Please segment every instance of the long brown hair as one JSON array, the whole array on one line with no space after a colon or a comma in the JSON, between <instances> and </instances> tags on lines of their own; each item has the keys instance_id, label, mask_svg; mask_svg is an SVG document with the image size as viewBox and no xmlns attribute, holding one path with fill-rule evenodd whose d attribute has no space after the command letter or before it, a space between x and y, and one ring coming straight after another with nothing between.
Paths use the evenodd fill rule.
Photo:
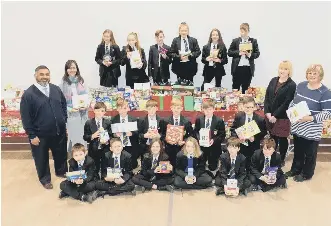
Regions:
<instances>
[{"instance_id":1,"label":"long brown hair","mask_svg":"<svg viewBox=\"0 0 331 226\"><path fill-rule=\"evenodd\" d=\"M112 31L113 30L107 29L103 32L103 35L106 33L109 33L110 37L110 44L113 45L117 45L115 40L114 35ZM103 39L103 36L102 37L101 44L104 44L105 43Z\"/></svg>"},{"instance_id":2,"label":"long brown hair","mask_svg":"<svg viewBox=\"0 0 331 226\"><path fill-rule=\"evenodd\" d=\"M83 83L84 83L84 80L80 74L80 72L77 62L74 60L68 60L65 65L65 73L62 79L70 85L73 83L69 80L69 75L67 71L71 66L73 64L75 64L77 70L76 75L78 82Z\"/></svg>"},{"instance_id":3,"label":"long brown hair","mask_svg":"<svg viewBox=\"0 0 331 226\"><path fill-rule=\"evenodd\" d=\"M150 141L149 152L151 153L152 155L152 153L151 149L153 144L157 142L158 144L159 142L160 147L160 151L159 155L161 156L164 152L164 146L162 141L158 138L153 138L151 142Z\"/></svg>"},{"instance_id":4,"label":"long brown hair","mask_svg":"<svg viewBox=\"0 0 331 226\"><path fill-rule=\"evenodd\" d=\"M209 37L208 44L211 44L212 42L212 34L215 30L217 32L219 37L218 44L219 47L223 47L224 43L222 38L221 33L218 29L215 28L211 30Z\"/></svg>"},{"instance_id":5,"label":"long brown hair","mask_svg":"<svg viewBox=\"0 0 331 226\"><path fill-rule=\"evenodd\" d=\"M130 35L131 35L135 37L136 41L135 46L138 50L141 56L141 48L137 33L133 32L132 32L128 34L127 38L127 40ZM129 42L126 47L127 47L126 50L126 52L129 52L130 48Z\"/></svg>"}]
</instances>

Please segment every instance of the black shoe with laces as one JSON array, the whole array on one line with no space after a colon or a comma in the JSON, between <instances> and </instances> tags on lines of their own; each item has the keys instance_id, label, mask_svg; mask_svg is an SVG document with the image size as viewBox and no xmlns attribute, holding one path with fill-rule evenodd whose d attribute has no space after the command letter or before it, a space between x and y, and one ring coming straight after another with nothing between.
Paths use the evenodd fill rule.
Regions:
<instances>
[{"instance_id":1,"label":"black shoe with laces","mask_svg":"<svg viewBox=\"0 0 331 226\"><path fill-rule=\"evenodd\" d=\"M310 178L308 178L304 176L301 174L294 176L293 180L297 182L301 182L312 179Z\"/></svg>"},{"instance_id":2,"label":"black shoe with laces","mask_svg":"<svg viewBox=\"0 0 331 226\"><path fill-rule=\"evenodd\" d=\"M220 188L217 188L216 193L215 191L216 196L222 195L225 194L224 189Z\"/></svg>"}]
</instances>

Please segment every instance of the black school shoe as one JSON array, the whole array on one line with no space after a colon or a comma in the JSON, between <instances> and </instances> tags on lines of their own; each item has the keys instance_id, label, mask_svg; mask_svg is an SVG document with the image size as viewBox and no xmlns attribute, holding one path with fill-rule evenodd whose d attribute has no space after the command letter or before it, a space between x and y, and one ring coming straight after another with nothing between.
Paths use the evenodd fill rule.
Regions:
<instances>
[{"instance_id":1,"label":"black school shoe","mask_svg":"<svg viewBox=\"0 0 331 226\"><path fill-rule=\"evenodd\" d=\"M168 185L164 186L159 186L158 189L160 191L169 191L167 192L173 193L174 189L175 188L171 185Z\"/></svg>"},{"instance_id":2,"label":"black school shoe","mask_svg":"<svg viewBox=\"0 0 331 226\"><path fill-rule=\"evenodd\" d=\"M91 204L97 197L97 195L96 191L93 191L93 192L86 194L82 195L81 200L83 202L87 202Z\"/></svg>"},{"instance_id":3,"label":"black school shoe","mask_svg":"<svg viewBox=\"0 0 331 226\"><path fill-rule=\"evenodd\" d=\"M308 178L304 176L302 174L294 176L293 180L297 182L301 182L312 179L310 178Z\"/></svg>"},{"instance_id":4,"label":"black school shoe","mask_svg":"<svg viewBox=\"0 0 331 226\"><path fill-rule=\"evenodd\" d=\"M224 189L219 187L218 189L217 187L215 194L217 195L215 196L224 195L225 194Z\"/></svg>"},{"instance_id":5,"label":"black school shoe","mask_svg":"<svg viewBox=\"0 0 331 226\"><path fill-rule=\"evenodd\" d=\"M287 180L289 177L294 177L298 175L294 173L295 172L289 171L284 174L284 175Z\"/></svg>"},{"instance_id":6,"label":"black school shoe","mask_svg":"<svg viewBox=\"0 0 331 226\"><path fill-rule=\"evenodd\" d=\"M65 193L62 191L61 191L59 195L59 199L63 199L64 198L69 197L69 195Z\"/></svg>"}]
</instances>

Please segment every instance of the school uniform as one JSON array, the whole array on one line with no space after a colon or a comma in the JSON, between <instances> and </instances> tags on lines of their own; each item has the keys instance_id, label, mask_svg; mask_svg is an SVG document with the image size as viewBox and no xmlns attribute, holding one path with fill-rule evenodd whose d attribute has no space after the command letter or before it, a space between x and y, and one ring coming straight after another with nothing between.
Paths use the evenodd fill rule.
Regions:
<instances>
[{"instance_id":1,"label":"school uniform","mask_svg":"<svg viewBox=\"0 0 331 226\"><path fill-rule=\"evenodd\" d=\"M279 153L275 152L270 156L272 157L266 157L261 149L255 151L251 159L251 173L249 177L250 180L253 185L257 185L261 186L263 192L264 191L265 192L274 188L278 187L282 187L286 186L286 179L283 172L281 168L281 157ZM268 168L269 167L278 167L277 173L276 177L277 179L275 183L270 185L259 179L259 178L265 174L266 168Z\"/></svg>"},{"instance_id":2,"label":"school uniform","mask_svg":"<svg viewBox=\"0 0 331 226\"><path fill-rule=\"evenodd\" d=\"M188 36L184 39L180 36L173 39L171 47L169 52L169 56L173 59L172 68L173 73L176 74L179 81L177 82L181 82L181 80L187 80L193 82L193 78L196 74L198 69L198 65L196 61L196 59L200 56L201 52L197 39L194 38L190 36ZM186 62L181 62L179 51L186 52L191 51L191 55L188 57L188 61Z\"/></svg>"},{"instance_id":3,"label":"school uniform","mask_svg":"<svg viewBox=\"0 0 331 226\"><path fill-rule=\"evenodd\" d=\"M119 46L115 44L116 45L106 45L103 41L103 43L98 45L96 53L95 60L99 65L99 69L100 83L101 86L110 87L117 87L118 83L118 79L121 75L120 65L121 63L121 54ZM112 64L108 67L103 64L103 61L105 57L109 57L111 60Z\"/></svg>"},{"instance_id":4,"label":"school uniform","mask_svg":"<svg viewBox=\"0 0 331 226\"><path fill-rule=\"evenodd\" d=\"M169 67L172 61L171 57L169 55L164 59L160 53L159 48L160 48L158 44L156 44L151 46L149 51L148 66L148 76L153 78L153 82L157 84L163 85L168 84L168 80L170 79L170 72ZM170 47L164 44L163 44L162 48L166 49L168 53L170 49Z\"/></svg>"},{"instance_id":5,"label":"school uniform","mask_svg":"<svg viewBox=\"0 0 331 226\"><path fill-rule=\"evenodd\" d=\"M70 181L66 180L60 183L60 187L61 191L75 199L81 199L82 195L85 195L95 190L95 166L94 162L92 158L88 156L86 156L84 160L82 162L78 162L74 159L72 158L68 161L69 165L69 172L82 170L86 170L85 171L87 177L81 185L78 185Z\"/></svg>"},{"instance_id":6,"label":"school uniform","mask_svg":"<svg viewBox=\"0 0 331 226\"><path fill-rule=\"evenodd\" d=\"M174 182L175 187L185 189L202 189L210 187L212 184L212 177L206 172L203 158L203 154L198 157L189 157L185 155L183 151L181 151L177 154L176 163L176 174ZM196 178L196 182L193 184L187 184L185 180L185 178L188 174L188 168L193 168L193 174Z\"/></svg>"},{"instance_id":7,"label":"school uniform","mask_svg":"<svg viewBox=\"0 0 331 226\"><path fill-rule=\"evenodd\" d=\"M170 185L174 182L173 181L172 173L166 174L156 173L154 172L155 168L159 165L160 161L168 161L168 157L165 153L161 154L160 154L156 157L154 157L152 153L146 153L142 162L141 171L136 175L132 178L132 180L134 184L142 186L148 190L152 189L153 184L157 185L159 191L160 190L167 190L165 185Z\"/></svg>"},{"instance_id":8,"label":"school uniform","mask_svg":"<svg viewBox=\"0 0 331 226\"><path fill-rule=\"evenodd\" d=\"M168 124L173 125L184 126L184 135L183 140L184 140L191 136L195 137L191 122L185 117L181 115L180 115L179 119L174 119L174 117L173 115L166 119L165 120L164 130L163 133L165 137L166 135L167 126ZM177 153L184 147L177 144L173 145L168 143L165 141L165 151L169 157L169 158L171 165L173 165L174 169L176 166L176 157Z\"/></svg>"},{"instance_id":9,"label":"school uniform","mask_svg":"<svg viewBox=\"0 0 331 226\"><path fill-rule=\"evenodd\" d=\"M87 120L84 126L84 132L83 139L87 142L89 143L88 150L88 155L94 160L95 166L95 174L96 178L100 178L99 173L100 172L101 160L105 153L109 151L110 150L109 143L108 141L106 144L101 144L99 138L92 139L92 135L96 132L102 127L106 131L108 132L110 138L112 134L111 129L111 122L110 120L106 118L102 118L100 121L95 118L94 118Z\"/></svg>"},{"instance_id":10,"label":"school uniform","mask_svg":"<svg viewBox=\"0 0 331 226\"><path fill-rule=\"evenodd\" d=\"M127 52L131 52L135 50L138 51L134 46L134 50L130 45L129 47L125 46L124 46L121 53L122 57L121 64L122 66L126 65L126 72L125 76L126 80L126 86L130 86L133 90L134 86L134 83L144 83L149 82L149 79L145 71L147 64L145 53L143 48L141 48L141 54L140 52L141 57L141 61L143 64L142 68L131 68L130 59L127 58Z\"/></svg>"},{"instance_id":11,"label":"school uniform","mask_svg":"<svg viewBox=\"0 0 331 226\"><path fill-rule=\"evenodd\" d=\"M259 128L261 132L258 134L254 136L254 140L255 141L251 142L247 139L248 145L249 146L247 146L243 144L240 145L240 153L242 153L246 158L246 169L249 173L250 167L250 159L254 152L256 150L260 149L260 144L267 132L264 118L255 113L254 112L252 118L247 117L246 113L244 112L238 112L235 117L235 119L232 126L230 130L231 132L231 136L238 137L235 131L235 129L236 129L253 120L255 120L255 121Z\"/></svg>"},{"instance_id":12,"label":"school uniform","mask_svg":"<svg viewBox=\"0 0 331 226\"><path fill-rule=\"evenodd\" d=\"M101 174L102 180L96 183L96 188L97 190L107 192L105 193L112 196L117 195L125 192L129 192L133 191L135 186L131 180L133 174L132 172L131 155L127 152L123 150L120 154L121 155L116 156L113 152L107 152L102 160L101 167ZM109 182L104 180L107 176L107 168L109 167L113 169L117 162L119 168L122 170L122 174L123 174L122 178L125 182L122 184L118 185L114 182Z\"/></svg>"},{"instance_id":13,"label":"school uniform","mask_svg":"<svg viewBox=\"0 0 331 226\"><path fill-rule=\"evenodd\" d=\"M241 37L233 39L228 51L228 57L232 57L231 72L233 77L233 81L232 88L234 89L238 89L242 88L242 93L244 94L246 90L247 90L251 83L252 78L254 75L255 69L255 65L254 60L258 58L260 55L258 44L256 39L250 37L244 40ZM253 47L249 57L245 55L241 56L238 54L240 53L239 48L240 43L246 43L251 41Z\"/></svg>"},{"instance_id":14,"label":"school uniform","mask_svg":"<svg viewBox=\"0 0 331 226\"><path fill-rule=\"evenodd\" d=\"M199 133L201 128L209 128L210 130L210 139L214 140L213 144L209 147L200 147L203 152L203 156L205 161L209 160L208 161L208 166L209 170L213 171L217 169L219 157L221 154L221 150L222 146L221 145L225 138L226 134L225 129L225 125L223 120L214 115L210 118L206 118L206 116L205 115L196 119L195 124L194 132L195 132L197 138L200 138Z\"/></svg>"},{"instance_id":15,"label":"school uniform","mask_svg":"<svg viewBox=\"0 0 331 226\"><path fill-rule=\"evenodd\" d=\"M137 168L138 164L137 160L141 154L141 149L139 143L139 132L137 131L132 131L132 136L128 137L124 132L120 138L123 144L124 148L124 150L131 154L131 161L133 169ZM128 114L126 118L123 119L119 114L112 118L112 124L118 123L133 122L137 122L137 119L134 117L129 115ZM115 134L113 134L113 137L116 137Z\"/></svg>"},{"instance_id":16,"label":"school uniform","mask_svg":"<svg viewBox=\"0 0 331 226\"><path fill-rule=\"evenodd\" d=\"M147 115L139 120L138 121L139 127L138 125L139 137L139 142L141 147L142 153L142 155L149 152L149 146L151 142L151 139L145 138L144 139L144 134L148 132L149 129L156 129L160 135L161 137L159 138L163 141L164 141L165 135L163 134L164 132L164 119L161 118L157 115L156 114L154 118L152 118Z\"/></svg>"},{"instance_id":17,"label":"school uniform","mask_svg":"<svg viewBox=\"0 0 331 226\"><path fill-rule=\"evenodd\" d=\"M204 64L203 74L202 75L204 78L203 84L206 83L210 83L215 77L215 87L221 87L221 85L222 77L226 75L226 73L224 69L224 65L228 63L227 53L227 49L225 45L223 44L218 44L208 43L207 45L203 46L201 62ZM215 50L213 49L218 49L219 51L217 57L222 60L220 61L222 62L215 62L211 63L206 60L206 58L210 56L211 51ZM202 85L201 89L203 92L204 88L204 85Z\"/></svg>"},{"instance_id":18,"label":"school uniform","mask_svg":"<svg viewBox=\"0 0 331 226\"><path fill-rule=\"evenodd\" d=\"M221 188L222 194L224 191L224 185L227 185L227 179L236 179L237 181L237 188L238 186L240 192L244 192L243 191L251 186L251 183L247 176L246 167L246 159L244 155L240 153L238 153L235 159L231 159L229 152L227 151L220 156L220 160L221 164L220 168L216 176L215 181L215 185Z\"/></svg>"}]
</instances>

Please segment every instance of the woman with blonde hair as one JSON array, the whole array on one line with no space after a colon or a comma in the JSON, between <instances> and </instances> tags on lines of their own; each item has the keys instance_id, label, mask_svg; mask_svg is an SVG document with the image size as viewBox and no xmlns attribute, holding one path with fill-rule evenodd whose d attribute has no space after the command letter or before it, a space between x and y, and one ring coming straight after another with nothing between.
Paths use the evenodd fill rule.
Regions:
<instances>
[{"instance_id":1,"label":"woman with blonde hair","mask_svg":"<svg viewBox=\"0 0 331 226\"><path fill-rule=\"evenodd\" d=\"M176 174L174 182L175 187L185 189L203 189L212 186L212 179L209 175L205 169L205 164L203 160L203 156L198 143L196 139L192 137L188 137L181 151L177 154L176 161Z\"/></svg>"},{"instance_id":2,"label":"woman with blonde hair","mask_svg":"<svg viewBox=\"0 0 331 226\"><path fill-rule=\"evenodd\" d=\"M195 59L200 56L201 52L197 39L193 38L194 37L189 36L189 28L188 23L182 22L179 27L179 36L173 39L169 54L173 60L172 67L172 71L176 74L178 79L177 84L182 85L188 85L193 86L193 77L197 74L198 65Z\"/></svg>"},{"instance_id":3,"label":"woman with blonde hair","mask_svg":"<svg viewBox=\"0 0 331 226\"><path fill-rule=\"evenodd\" d=\"M284 175L288 177L294 177L294 181L299 182L311 179L313 177L316 164L317 152L323 128L323 122L326 120L331 119L331 91L321 82L324 76L324 71L322 65L318 64L311 64L306 71L306 75L307 81L299 83L293 101L290 105L291 107L303 101L306 102L310 111L310 115L305 116L300 120L292 124L291 131L293 135L294 149L294 156L291 170Z\"/></svg>"},{"instance_id":4,"label":"woman with blonde hair","mask_svg":"<svg viewBox=\"0 0 331 226\"><path fill-rule=\"evenodd\" d=\"M288 142L287 138L290 133L290 122L287 116L286 111L294 97L295 92L296 88L296 83L291 79L292 73L292 65L290 61L283 61L279 64L278 71L278 76L271 79L266 92L264 104L264 111L266 118L266 124L271 137L275 140L276 144L276 149L278 146L281 157L283 167L285 164L285 160L286 154L288 147Z\"/></svg>"},{"instance_id":5,"label":"woman with blonde hair","mask_svg":"<svg viewBox=\"0 0 331 226\"><path fill-rule=\"evenodd\" d=\"M100 44L98 45L95 60L100 66L99 67L100 85L107 87L117 87L118 83L118 79L121 75L120 67L121 59L121 55L119 47L116 43L112 30L106 29L103 33L102 39Z\"/></svg>"},{"instance_id":6,"label":"woman with blonde hair","mask_svg":"<svg viewBox=\"0 0 331 226\"><path fill-rule=\"evenodd\" d=\"M149 79L145 71L147 64L145 53L143 48L141 48L137 33L132 32L128 34L127 40L128 44L122 48L122 60L121 64L122 66L126 65L126 86L130 86L133 90L134 86L134 83L142 83L149 82ZM136 59L130 59L134 57Z\"/></svg>"}]
</instances>

